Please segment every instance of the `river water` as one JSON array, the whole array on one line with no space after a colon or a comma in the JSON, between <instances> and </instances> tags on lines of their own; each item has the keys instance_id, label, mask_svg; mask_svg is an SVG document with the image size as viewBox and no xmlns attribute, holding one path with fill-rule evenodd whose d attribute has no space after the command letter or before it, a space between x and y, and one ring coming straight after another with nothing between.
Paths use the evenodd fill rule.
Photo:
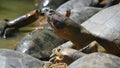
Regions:
<instances>
[{"instance_id":1,"label":"river water","mask_svg":"<svg viewBox=\"0 0 120 68\"><path fill-rule=\"evenodd\" d=\"M0 20L7 19L12 20L16 18L29 12L32 10L36 9L35 8L34 0L0 0ZM14 48L18 43L28 32L27 31L22 31L17 33L12 37L10 37L6 39L2 39L4 38L0 37L0 48L3 48L14 49ZM24 28L22 29L24 30Z\"/></svg>"}]
</instances>

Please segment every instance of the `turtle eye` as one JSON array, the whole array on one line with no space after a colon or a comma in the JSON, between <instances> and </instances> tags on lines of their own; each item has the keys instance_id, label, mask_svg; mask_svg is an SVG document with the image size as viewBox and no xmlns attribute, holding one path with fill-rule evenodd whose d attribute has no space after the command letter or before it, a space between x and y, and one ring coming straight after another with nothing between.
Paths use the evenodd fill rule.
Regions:
<instances>
[{"instance_id":1,"label":"turtle eye","mask_svg":"<svg viewBox=\"0 0 120 68\"><path fill-rule=\"evenodd\" d=\"M55 28L60 29L64 28L65 24L64 22L56 20L55 21L54 19L53 24Z\"/></svg>"}]
</instances>

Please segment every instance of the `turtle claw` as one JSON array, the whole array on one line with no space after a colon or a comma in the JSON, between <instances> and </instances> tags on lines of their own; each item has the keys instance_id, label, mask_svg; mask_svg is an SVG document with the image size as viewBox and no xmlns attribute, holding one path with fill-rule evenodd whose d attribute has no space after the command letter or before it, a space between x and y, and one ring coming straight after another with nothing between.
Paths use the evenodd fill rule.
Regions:
<instances>
[{"instance_id":1,"label":"turtle claw","mask_svg":"<svg viewBox=\"0 0 120 68\"><path fill-rule=\"evenodd\" d=\"M7 33L8 29L7 28L4 32L3 37L5 39L7 39Z\"/></svg>"},{"instance_id":2,"label":"turtle claw","mask_svg":"<svg viewBox=\"0 0 120 68\"><path fill-rule=\"evenodd\" d=\"M7 35L10 29L8 28L7 27L4 31L3 36L4 39L7 39Z\"/></svg>"},{"instance_id":3,"label":"turtle claw","mask_svg":"<svg viewBox=\"0 0 120 68\"><path fill-rule=\"evenodd\" d=\"M7 26L7 25L6 21L2 21L1 23L0 21L0 35L3 35L5 30L6 30Z\"/></svg>"},{"instance_id":4,"label":"turtle claw","mask_svg":"<svg viewBox=\"0 0 120 68\"><path fill-rule=\"evenodd\" d=\"M51 59L53 57L56 56L55 53L52 53L50 56Z\"/></svg>"},{"instance_id":5,"label":"turtle claw","mask_svg":"<svg viewBox=\"0 0 120 68\"><path fill-rule=\"evenodd\" d=\"M56 58L55 56L53 57L48 61L51 62L55 62Z\"/></svg>"},{"instance_id":6,"label":"turtle claw","mask_svg":"<svg viewBox=\"0 0 120 68\"><path fill-rule=\"evenodd\" d=\"M4 39L7 39L7 37L5 33L3 36Z\"/></svg>"},{"instance_id":7,"label":"turtle claw","mask_svg":"<svg viewBox=\"0 0 120 68\"><path fill-rule=\"evenodd\" d=\"M18 30L14 28L6 28L4 31L3 35L2 35L4 39L8 39L7 38L14 35L14 31L15 32Z\"/></svg>"},{"instance_id":8,"label":"turtle claw","mask_svg":"<svg viewBox=\"0 0 120 68\"><path fill-rule=\"evenodd\" d=\"M63 56L60 52L61 49L54 49L53 48L52 53L50 56L51 59L48 61L54 62L63 60Z\"/></svg>"}]
</instances>

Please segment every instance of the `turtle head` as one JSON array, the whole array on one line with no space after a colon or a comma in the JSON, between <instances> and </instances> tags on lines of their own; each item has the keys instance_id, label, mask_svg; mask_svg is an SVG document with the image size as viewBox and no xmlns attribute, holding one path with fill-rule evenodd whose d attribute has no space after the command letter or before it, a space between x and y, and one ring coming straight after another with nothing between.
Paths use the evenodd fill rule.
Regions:
<instances>
[{"instance_id":1,"label":"turtle head","mask_svg":"<svg viewBox=\"0 0 120 68\"><path fill-rule=\"evenodd\" d=\"M46 13L47 19L47 20L50 25L58 35L62 36L64 38L69 40L69 38L75 36L73 35L77 35L75 33L77 32L78 34L79 30L79 24L78 24L73 21L68 17L57 12L53 10L51 10Z\"/></svg>"},{"instance_id":2,"label":"turtle head","mask_svg":"<svg viewBox=\"0 0 120 68\"><path fill-rule=\"evenodd\" d=\"M53 10L49 10L51 11L47 12L46 16L47 14L47 20L49 24L50 24L52 28L57 29L63 29L65 26L65 22L64 22L66 18L67 17L65 17L62 15Z\"/></svg>"}]
</instances>

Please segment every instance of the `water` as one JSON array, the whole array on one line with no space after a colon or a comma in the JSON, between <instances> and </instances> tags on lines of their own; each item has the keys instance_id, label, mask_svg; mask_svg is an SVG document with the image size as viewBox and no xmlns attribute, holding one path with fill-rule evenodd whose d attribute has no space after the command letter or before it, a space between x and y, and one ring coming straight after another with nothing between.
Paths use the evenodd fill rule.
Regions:
<instances>
[{"instance_id":1,"label":"water","mask_svg":"<svg viewBox=\"0 0 120 68\"><path fill-rule=\"evenodd\" d=\"M22 15L23 15L32 10L35 8L34 0L0 0L0 20L6 19L7 17L7 19L12 20ZM4 48L13 49L16 45L28 32L20 31L22 32L19 32L14 36L7 39L4 39L0 37L0 48Z\"/></svg>"}]
</instances>

